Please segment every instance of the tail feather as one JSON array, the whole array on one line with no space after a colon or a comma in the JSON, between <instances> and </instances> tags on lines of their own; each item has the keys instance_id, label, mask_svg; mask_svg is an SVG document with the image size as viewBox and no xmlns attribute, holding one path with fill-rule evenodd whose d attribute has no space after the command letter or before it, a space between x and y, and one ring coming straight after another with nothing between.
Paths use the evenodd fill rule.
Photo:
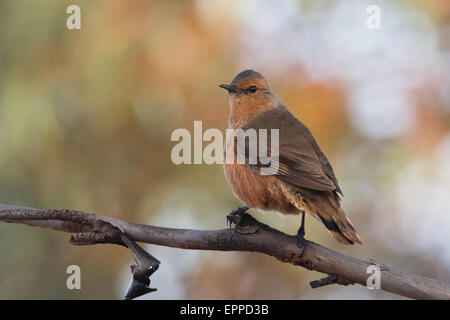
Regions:
<instances>
[{"instance_id":1,"label":"tail feather","mask_svg":"<svg viewBox=\"0 0 450 320\"><path fill-rule=\"evenodd\" d=\"M355 243L362 244L362 241L359 235L356 231L353 225L344 212L341 208L337 208L331 215L326 212L322 213L320 212L316 212L317 216L323 223L326 227L330 234L337 240L342 243L347 244L353 244Z\"/></svg>"},{"instance_id":2,"label":"tail feather","mask_svg":"<svg viewBox=\"0 0 450 320\"><path fill-rule=\"evenodd\" d=\"M333 238L344 244L353 244L355 243L362 244L362 240L352 224L340 206L340 198L335 192L323 192L304 189L299 193L301 194L296 193L296 197L290 197L291 202L300 210L304 210L312 216L323 223Z\"/></svg>"}]
</instances>

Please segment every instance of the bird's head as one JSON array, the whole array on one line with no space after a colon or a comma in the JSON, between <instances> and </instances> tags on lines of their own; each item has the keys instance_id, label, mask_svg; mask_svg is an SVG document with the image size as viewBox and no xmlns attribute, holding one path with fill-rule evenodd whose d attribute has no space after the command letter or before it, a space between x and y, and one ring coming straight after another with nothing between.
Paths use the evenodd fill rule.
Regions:
<instances>
[{"instance_id":1,"label":"bird's head","mask_svg":"<svg viewBox=\"0 0 450 320\"><path fill-rule=\"evenodd\" d=\"M245 70L237 75L230 84L221 84L220 87L227 90L229 94L230 109L230 121L234 119L234 122L245 123L257 115L271 108L276 107L280 102L272 92L270 85L266 79L259 73L253 70Z\"/></svg>"}]
</instances>

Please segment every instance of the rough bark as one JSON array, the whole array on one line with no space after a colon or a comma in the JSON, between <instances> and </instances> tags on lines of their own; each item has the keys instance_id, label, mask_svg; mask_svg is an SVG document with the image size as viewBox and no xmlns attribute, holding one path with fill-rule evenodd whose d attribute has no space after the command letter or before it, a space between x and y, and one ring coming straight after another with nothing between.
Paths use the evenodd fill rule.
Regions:
<instances>
[{"instance_id":1,"label":"rough bark","mask_svg":"<svg viewBox=\"0 0 450 320\"><path fill-rule=\"evenodd\" d=\"M248 214L243 215L240 224L235 229L207 230L196 230L167 228L127 222L95 214L72 210L56 209L47 209L43 210L5 205L0 205L0 222L19 223L73 233L70 240L74 245L89 245L99 243L124 244L121 240L121 235L125 234L128 238L138 242L185 249L229 251L246 251L263 253L272 256L281 261L323 273L329 275L323 279L311 282L313 288L331 284L347 285L356 283L365 286L368 278L367 268L372 265L377 265L381 273L380 289L414 299L450 299L450 284L429 278L395 270L382 265L354 258L329 249L310 241L304 240L288 235L259 222Z\"/></svg>"}]
</instances>

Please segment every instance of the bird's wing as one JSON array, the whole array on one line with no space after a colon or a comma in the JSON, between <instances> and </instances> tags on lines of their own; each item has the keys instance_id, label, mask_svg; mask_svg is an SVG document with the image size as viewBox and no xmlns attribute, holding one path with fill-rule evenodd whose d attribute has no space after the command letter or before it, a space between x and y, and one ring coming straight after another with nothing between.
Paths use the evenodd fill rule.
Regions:
<instances>
[{"instance_id":1,"label":"bird's wing","mask_svg":"<svg viewBox=\"0 0 450 320\"><path fill-rule=\"evenodd\" d=\"M260 169L269 166L278 170L271 173L283 181L301 187L321 191L334 191L341 192L329 162L317 144L307 127L294 117L284 106L280 107L264 112L247 123L242 129L268 129L267 135L269 143L271 139L270 129L279 129L279 142L278 161L276 164L276 151L272 150L270 154L272 158L270 165L263 165L260 163L249 165L255 169ZM247 145L244 149L249 149Z\"/></svg>"}]
</instances>

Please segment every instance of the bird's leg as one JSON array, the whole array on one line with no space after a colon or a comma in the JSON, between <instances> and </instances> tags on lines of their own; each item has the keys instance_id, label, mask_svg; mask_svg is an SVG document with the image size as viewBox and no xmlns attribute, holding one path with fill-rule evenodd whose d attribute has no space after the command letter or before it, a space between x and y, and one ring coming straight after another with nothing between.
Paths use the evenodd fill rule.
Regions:
<instances>
[{"instance_id":1,"label":"bird's leg","mask_svg":"<svg viewBox=\"0 0 450 320\"><path fill-rule=\"evenodd\" d=\"M305 235L305 212L303 209L301 212L302 217L301 218L301 224L297 232L297 237L303 239Z\"/></svg>"},{"instance_id":2,"label":"bird's leg","mask_svg":"<svg viewBox=\"0 0 450 320\"><path fill-rule=\"evenodd\" d=\"M242 206L230 212L227 216L227 225L228 223L230 228L231 228L233 223L236 225L232 235L233 236L236 230L236 227L240 225L243 216L249 208L246 206Z\"/></svg>"}]
</instances>

